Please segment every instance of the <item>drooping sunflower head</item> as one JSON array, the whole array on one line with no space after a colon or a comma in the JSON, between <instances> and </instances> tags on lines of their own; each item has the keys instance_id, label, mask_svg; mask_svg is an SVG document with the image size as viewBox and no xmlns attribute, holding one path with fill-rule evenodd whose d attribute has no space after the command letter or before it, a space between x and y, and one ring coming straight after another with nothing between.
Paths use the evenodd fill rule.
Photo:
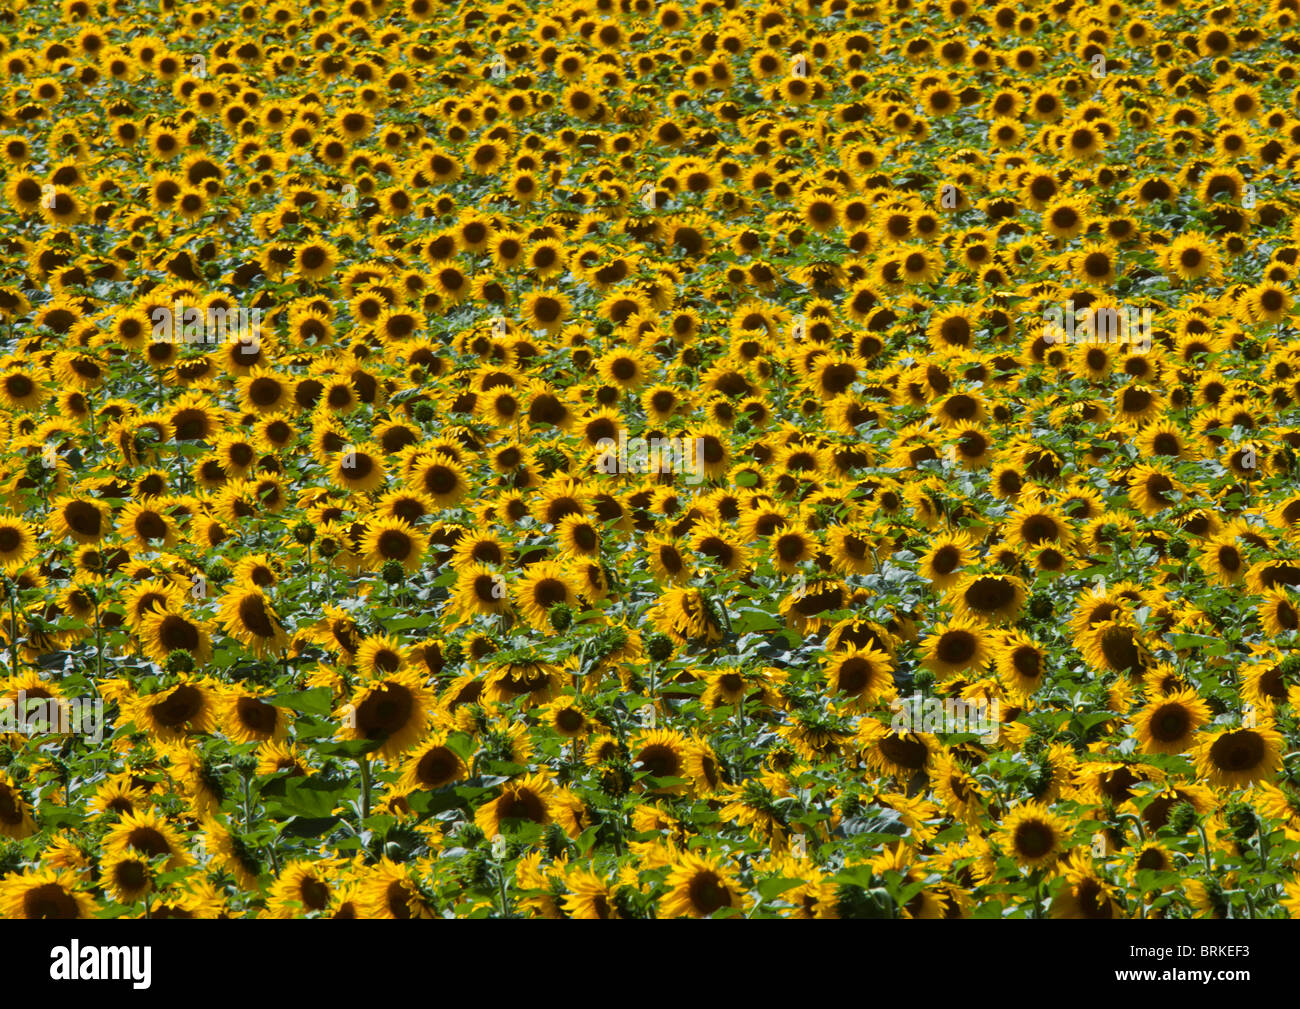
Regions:
<instances>
[{"instance_id":1,"label":"drooping sunflower head","mask_svg":"<svg viewBox=\"0 0 1300 1009\"><path fill-rule=\"evenodd\" d=\"M288 644L288 636L268 596L258 586L234 587L222 597L219 609L221 622L231 636L242 642L257 656L282 654Z\"/></svg>"},{"instance_id":2,"label":"drooping sunflower head","mask_svg":"<svg viewBox=\"0 0 1300 1009\"><path fill-rule=\"evenodd\" d=\"M379 741L378 753L389 758L396 757L409 749L424 733L434 701L433 696L414 673L407 671L388 674L362 681L354 690L350 703L340 711L345 737L355 740Z\"/></svg>"},{"instance_id":3,"label":"drooping sunflower head","mask_svg":"<svg viewBox=\"0 0 1300 1009\"><path fill-rule=\"evenodd\" d=\"M1225 729L1203 735L1193 751L1199 773L1218 788L1228 789L1244 787L1253 783L1271 780L1281 767L1281 754L1282 736L1269 724L1264 723L1252 728Z\"/></svg>"},{"instance_id":4,"label":"drooping sunflower head","mask_svg":"<svg viewBox=\"0 0 1300 1009\"><path fill-rule=\"evenodd\" d=\"M165 742L179 741L191 733L198 734L211 732L216 725L217 697L204 681L182 677L178 685L152 694L138 695L125 701L125 716L138 727Z\"/></svg>"}]
</instances>

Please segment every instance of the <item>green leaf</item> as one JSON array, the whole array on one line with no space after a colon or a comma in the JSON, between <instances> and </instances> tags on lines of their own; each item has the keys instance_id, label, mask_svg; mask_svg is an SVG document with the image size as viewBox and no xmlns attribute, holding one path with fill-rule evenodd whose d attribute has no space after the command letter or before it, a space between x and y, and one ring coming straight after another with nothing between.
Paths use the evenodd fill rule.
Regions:
<instances>
[{"instance_id":1,"label":"green leaf","mask_svg":"<svg viewBox=\"0 0 1300 1009\"><path fill-rule=\"evenodd\" d=\"M322 742L315 745L316 752L325 755L359 758L380 748L383 744L383 740L373 739L364 739L334 742Z\"/></svg>"},{"instance_id":2,"label":"green leaf","mask_svg":"<svg viewBox=\"0 0 1300 1009\"><path fill-rule=\"evenodd\" d=\"M272 705L287 707L302 714L326 717L331 715L333 708L333 699L331 690L327 687L320 687L302 691L281 693L271 699Z\"/></svg>"},{"instance_id":3,"label":"green leaf","mask_svg":"<svg viewBox=\"0 0 1300 1009\"><path fill-rule=\"evenodd\" d=\"M286 787L286 797L280 803L285 809L296 815L319 819L337 819L334 815L334 811L339 805L345 786L341 787L313 778L291 780Z\"/></svg>"},{"instance_id":4,"label":"green leaf","mask_svg":"<svg viewBox=\"0 0 1300 1009\"><path fill-rule=\"evenodd\" d=\"M761 897L766 900L770 900L789 890L802 884L804 880L796 878L778 877L772 877L758 883L757 889Z\"/></svg>"}]
</instances>

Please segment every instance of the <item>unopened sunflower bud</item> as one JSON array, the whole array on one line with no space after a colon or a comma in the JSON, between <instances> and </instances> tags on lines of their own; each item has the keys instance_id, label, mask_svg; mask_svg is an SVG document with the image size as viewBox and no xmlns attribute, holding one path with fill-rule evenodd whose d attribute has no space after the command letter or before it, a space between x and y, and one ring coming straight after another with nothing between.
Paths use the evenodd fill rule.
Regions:
<instances>
[{"instance_id":1,"label":"unopened sunflower bud","mask_svg":"<svg viewBox=\"0 0 1300 1009\"><path fill-rule=\"evenodd\" d=\"M296 542L302 545L310 545L315 539L315 528L311 523L303 521L296 524L293 529L293 535Z\"/></svg>"},{"instance_id":2,"label":"unopened sunflower bud","mask_svg":"<svg viewBox=\"0 0 1300 1009\"><path fill-rule=\"evenodd\" d=\"M195 661L192 653L184 649L177 649L168 654L164 666L166 672L171 674L186 673L193 671L195 667Z\"/></svg>"},{"instance_id":3,"label":"unopened sunflower bud","mask_svg":"<svg viewBox=\"0 0 1300 1009\"><path fill-rule=\"evenodd\" d=\"M566 631L572 624L573 616L572 609L565 603L557 603L548 611L548 616L551 627L558 633Z\"/></svg>"},{"instance_id":4,"label":"unopened sunflower bud","mask_svg":"<svg viewBox=\"0 0 1300 1009\"><path fill-rule=\"evenodd\" d=\"M647 636L645 640L646 652L652 660L660 662L668 660L673 655L673 642L666 634L655 632Z\"/></svg>"},{"instance_id":5,"label":"unopened sunflower bud","mask_svg":"<svg viewBox=\"0 0 1300 1009\"><path fill-rule=\"evenodd\" d=\"M1194 825L1196 821L1196 811L1190 803L1184 801L1179 803L1173 808L1168 821L1170 827L1178 834L1182 835L1187 833Z\"/></svg>"},{"instance_id":6,"label":"unopened sunflower bud","mask_svg":"<svg viewBox=\"0 0 1300 1009\"><path fill-rule=\"evenodd\" d=\"M1258 830L1258 821L1252 809L1244 804L1234 804L1227 813L1226 820L1232 831L1233 836L1239 841L1248 841Z\"/></svg>"}]
</instances>

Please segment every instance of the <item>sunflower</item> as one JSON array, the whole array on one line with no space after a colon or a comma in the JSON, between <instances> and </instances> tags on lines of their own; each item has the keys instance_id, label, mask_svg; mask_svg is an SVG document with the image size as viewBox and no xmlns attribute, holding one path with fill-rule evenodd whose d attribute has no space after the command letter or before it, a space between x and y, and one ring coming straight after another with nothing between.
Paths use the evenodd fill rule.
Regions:
<instances>
[{"instance_id":1,"label":"sunflower","mask_svg":"<svg viewBox=\"0 0 1300 1009\"><path fill-rule=\"evenodd\" d=\"M316 860L294 860L285 865L269 888L267 908L268 917L280 919L298 917L305 914L320 913L329 909L335 893L333 878L336 862L330 859Z\"/></svg>"},{"instance_id":2,"label":"sunflower","mask_svg":"<svg viewBox=\"0 0 1300 1009\"><path fill-rule=\"evenodd\" d=\"M717 858L684 851L673 862L665 882L667 893L661 898L659 910L663 917L676 918L684 917L709 918L726 908L743 916L748 903L744 892L736 880L734 872L722 864Z\"/></svg>"},{"instance_id":3,"label":"sunflower","mask_svg":"<svg viewBox=\"0 0 1300 1009\"><path fill-rule=\"evenodd\" d=\"M343 721L345 738L353 740L368 740L380 743L378 754L389 759L396 758L413 747L425 733L434 699L419 677L408 670L374 677L359 681L353 690L350 701L337 714Z\"/></svg>"},{"instance_id":4,"label":"sunflower","mask_svg":"<svg viewBox=\"0 0 1300 1009\"><path fill-rule=\"evenodd\" d=\"M611 885L589 870L574 868L567 873L564 879L565 885L569 891L562 897L562 904L569 917L581 920L609 920L622 918Z\"/></svg>"},{"instance_id":5,"label":"sunflower","mask_svg":"<svg viewBox=\"0 0 1300 1009\"><path fill-rule=\"evenodd\" d=\"M1016 630L1008 633L994 650L994 665L1002 681L1008 689L1026 696L1039 689L1045 683L1047 668L1047 651L1024 632Z\"/></svg>"},{"instance_id":6,"label":"sunflower","mask_svg":"<svg viewBox=\"0 0 1300 1009\"><path fill-rule=\"evenodd\" d=\"M1113 619L1107 619L1093 625L1079 636L1081 640L1077 643L1089 666L1095 669L1123 673L1135 679L1140 678L1153 663L1150 651L1143 642L1140 628L1122 614Z\"/></svg>"},{"instance_id":7,"label":"sunflower","mask_svg":"<svg viewBox=\"0 0 1300 1009\"><path fill-rule=\"evenodd\" d=\"M35 833L36 827L29 807L21 791L7 774L0 773L0 835L15 840L21 840Z\"/></svg>"},{"instance_id":8,"label":"sunflower","mask_svg":"<svg viewBox=\"0 0 1300 1009\"><path fill-rule=\"evenodd\" d=\"M989 661L991 648L986 632L977 621L967 618L957 618L937 625L923 643L924 665L943 679L965 671L978 671Z\"/></svg>"},{"instance_id":9,"label":"sunflower","mask_svg":"<svg viewBox=\"0 0 1300 1009\"><path fill-rule=\"evenodd\" d=\"M542 561L526 567L513 591L513 601L523 616L535 629L544 633L554 633L549 618L550 609L560 604L572 607L577 605L577 586L568 565L553 561Z\"/></svg>"},{"instance_id":10,"label":"sunflower","mask_svg":"<svg viewBox=\"0 0 1300 1009\"><path fill-rule=\"evenodd\" d=\"M1199 558L1200 565L1210 580L1221 585L1229 586L1243 581L1248 567L1248 558L1234 536L1214 536L1206 542L1201 551Z\"/></svg>"},{"instance_id":11,"label":"sunflower","mask_svg":"<svg viewBox=\"0 0 1300 1009\"><path fill-rule=\"evenodd\" d=\"M1154 419L1160 412L1162 405L1158 392L1154 388L1139 382L1132 382L1122 387L1116 394L1116 400L1121 418L1137 425L1142 426Z\"/></svg>"},{"instance_id":12,"label":"sunflower","mask_svg":"<svg viewBox=\"0 0 1300 1009\"><path fill-rule=\"evenodd\" d=\"M1042 228L1057 238L1075 238L1084 231L1087 221L1085 208L1080 202L1070 199L1056 199L1046 205L1042 214Z\"/></svg>"},{"instance_id":13,"label":"sunflower","mask_svg":"<svg viewBox=\"0 0 1300 1009\"><path fill-rule=\"evenodd\" d=\"M650 789L657 794L680 794L690 789L686 769L687 755L691 745L682 733L667 729L655 729L640 734L631 741L631 763L640 778L645 776L664 780Z\"/></svg>"},{"instance_id":14,"label":"sunflower","mask_svg":"<svg viewBox=\"0 0 1300 1009\"><path fill-rule=\"evenodd\" d=\"M494 700L508 701L521 697L526 698L525 707L535 704L544 704L553 698L562 685L562 672L559 667L543 661L520 658L502 662L494 666L485 683L485 693Z\"/></svg>"},{"instance_id":15,"label":"sunflower","mask_svg":"<svg viewBox=\"0 0 1300 1009\"><path fill-rule=\"evenodd\" d=\"M601 544L600 529L595 519L582 514L574 514L564 517L556 531L563 550L570 555L577 557L599 557Z\"/></svg>"},{"instance_id":16,"label":"sunflower","mask_svg":"<svg viewBox=\"0 0 1300 1009\"><path fill-rule=\"evenodd\" d=\"M193 861L185 850L181 833L158 812L150 810L136 813L124 813L104 837L103 844L105 855L111 858L137 854L150 860L166 857L165 868L169 871L190 865Z\"/></svg>"},{"instance_id":17,"label":"sunflower","mask_svg":"<svg viewBox=\"0 0 1300 1009\"><path fill-rule=\"evenodd\" d=\"M827 530L827 548L833 568L843 574L866 574L875 572L878 567L878 555L883 552L863 530L851 527L836 525Z\"/></svg>"},{"instance_id":18,"label":"sunflower","mask_svg":"<svg viewBox=\"0 0 1300 1009\"><path fill-rule=\"evenodd\" d=\"M148 794L145 788L136 785L130 774L113 774L99 785L91 802L91 817L112 816L133 812L143 807L148 801Z\"/></svg>"},{"instance_id":19,"label":"sunflower","mask_svg":"<svg viewBox=\"0 0 1300 1009\"><path fill-rule=\"evenodd\" d=\"M698 523L691 532L690 545L694 553L713 562L728 571L741 571L748 567L748 551L737 539L728 527L714 519ZM809 544L805 536L799 534L798 543L792 542L788 545L800 558L810 556ZM795 563L780 564L782 570L794 571Z\"/></svg>"},{"instance_id":20,"label":"sunflower","mask_svg":"<svg viewBox=\"0 0 1300 1009\"><path fill-rule=\"evenodd\" d=\"M81 890L77 876L73 871L42 868L12 873L0 882L0 916L9 919L29 920L42 919L88 919L94 917L97 907L95 901Z\"/></svg>"},{"instance_id":21,"label":"sunflower","mask_svg":"<svg viewBox=\"0 0 1300 1009\"><path fill-rule=\"evenodd\" d=\"M218 698L204 682L183 677L175 687L144 695L138 695L125 701L123 705L123 720L132 722L140 729L149 733L165 743L183 740L189 734L209 733L215 728L218 703Z\"/></svg>"},{"instance_id":22,"label":"sunflower","mask_svg":"<svg viewBox=\"0 0 1300 1009\"><path fill-rule=\"evenodd\" d=\"M301 277L308 280L318 280L330 275L338 261L338 250L331 244L320 241L311 241L297 247L294 252L294 263Z\"/></svg>"},{"instance_id":23,"label":"sunflower","mask_svg":"<svg viewBox=\"0 0 1300 1009\"><path fill-rule=\"evenodd\" d=\"M220 702L220 719L226 736L239 743L275 741L282 741L286 738L291 720L285 709L268 702L274 692L267 690L246 688L226 692Z\"/></svg>"},{"instance_id":24,"label":"sunflower","mask_svg":"<svg viewBox=\"0 0 1300 1009\"><path fill-rule=\"evenodd\" d=\"M1135 467L1129 474L1129 500L1145 515L1150 516L1174 505L1178 499L1177 495L1186 495L1186 489L1174 476L1170 470L1162 466L1150 464L1142 464Z\"/></svg>"},{"instance_id":25,"label":"sunflower","mask_svg":"<svg viewBox=\"0 0 1300 1009\"><path fill-rule=\"evenodd\" d=\"M1220 255L1215 243L1202 232L1185 232L1172 242L1163 252L1163 265L1166 272L1184 281L1193 280L1208 276L1217 277L1220 273Z\"/></svg>"},{"instance_id":26,"label":"sunflower","mask_svg":"<svg viewBox=\"0 0 1300 1009\"><path fill-rule=\"evenodd\" d=\"M117 853L104 859L100 867L100 884L119 904L133 904L153 890L153 871L147 858L132 851Z\"/></svg>"},{"instance_id":27,"label":"sunflower","mask_svg":"<svg viewBox=\"0 0 1300 1009\"><path fill-rule=\"evenodd\" d=\"M360 545L370 570L379 570L387 561L394 560L399 562L407 573L413 573L419 569L428 546L429 541L427 536L402 519L390 518L370 522Z\"/></svg>"},{"instance_id":28,"label":"sunflower","mask_svg":"<svg viewBox=\"0 0 1300 1009\"><path fill-rule=\"evenodd\" d=\"M161 552L172 548L178 540L178 531L174 522L166 510L167 500L153 497L127 505L122 511L117 526L118 533L134 541L141 550Z\"/></svg>"},{"instance_id":29,"label":"sunflower","mask_svg":"<svg viewBox=\"0 0 1300 1009\"><path fill-rule=\"evenodd\" d=\"M557 291L538 291L529 294L524 300L521 311L524 324L530 330L544 330L550 333L558 331L564 324L570 311L570 303L564 295Z\"/></svg>"},{"instance_id":30,"label":"sunflower","mask_svg":"<svg viewBox=\"0 0 1300 1009\"><path fill-rule=\"evenodd\" d=\"M312 772L300 757L296 744L268 741L259 746L258 751L257 774L262 775L276 775L284 773L289 777L303 777Z\"/></svg>"},{"instance_id":31,"label":"sunflower","mask_svg":"<svg viewBox=\"0 0 1300 1009\"><path fill-rule=\"evenodd\" d=\"M1197 730L1211 718L1209 705L1191 688L1186 688L1152 700L1136 717L1135 728L1141 752L1172 754L1186 752L1192 744Z\"/></svg>"},{"instance_id":32,"label":"sunflower","mask_svg":"<svg viewBox=\"0 0 1300 1009\"><path fill-rule=\"evenodd\" d=\"M866 762L875 772L908 780L928 769L941 749L934 734L922 732L896 731L874 719L864 719L859 728L856 738Z\"/></svg>"},{"instance_id":33,"label":"sunflower","mask_svg":"<svg viewBox=\"0 0 1300 1009\"><path fill-rule=\"evenodd\" d=\"M53 501L47 522L53 535L59 539L70 538L79 543L95 543L100 541L110 530L110 509L105 503L90 498L74 496L64 496Z\"/></svg>"},{"instance_id":34,"label":"sunflower","mask_svg":"<svg viewBox=\"0 0 1300 1009\"><path fill-rule=\"evenodd\" d=\"M984 574L972 573L962 578L949 592L955 610L960 616L987 622L1013 620L1019 612L1026 598L1023 581L1011 575Z\"/></svg>"},{"instance_id":35,"label":"sunflower","mask_svg":"<svg viewBox=\"0 0 1300 1009\"><path fill-rule=\"evenodd\" d=\"M956 585L963 577L960 570L975 559L972 542L968 534L963 532L941 534L935 537L929 548L918 560L918 570L921 576L932 582L937 588L947 589Z\"/></svg>"},{"instance_id":36,"label":"sunflower","mask_svg":"<svg viewBox=\"0 0 1300 1009\"><path fill-rule=\"evenodd\" d=\"M533 773L505 783L498 797L480 806L475 814L475 823L490 838L502 832L502 826L512 820L528 821L544 826L553 821L552 802L556 788L545 774Z\"/></svg>"},{"instance_id":37,"label":"sunflower","mask_svg":"<svg viewBox=\"0 0 1300 1009\"><path fill-rule=\"evenodd\" d=\"M1199 775L1216 788L1233 789L1271 780L1282 767L1281 747L1284 739L1268 722L1261 722L1259 726L1250 728L1227 729L1202 734L1192 751Z\"/></svg>"},{"instance_id":38,"label":"sunflower","mask_svg":"<svg viewBox=\"0 0 1300 1009\"><path fill-rule=\"evenodd\" d=\"M463 760L448 744L445 735L434 734L419 744L405 761L399 787L408 792L423 789L439 789L464 778L468 774Z\"/></svg>"},{"instance_id":39,"label":"sunflower","mask_svg":"<svg viewBox=\"0 0 1300 1009\"><path fill-rule=\"evenodd\" d=\"M1034 869L1049 868L1068 847L1071 828L1068 820L1051 811L1049 807L1036 803L1025 803L1012 810L1003 822L997 833L997 844L1022 867Z\"/></svg>"},{"instance_id":40,"label":"sunflower","mask_svg":"<svg viewBox=\"0 0 1300 1009\"><path fill-rule=\"evenodd\" d=\"M1049 906L1048 917L1060 919L1114 919L1123 917L1123 912L1115 898L1113 886L1101 877L1086 860L1071 859L1064 872L1065 882L1057 891Z\"/></svg>"},{"instance_id":41,"label":"sunflower","mask_svg":"<svg viewBox=\"0 0 1300 1009\"><path fill-rule=\"evenodd\" d=\"M947 753L941 753L934 760L929 769L929 776L933 792L942 802L945 807L969 825L978 822L986 797L975 778L970 775L960 762Z\"/></svg>"},{"instance_id":42,"label":"sunflower","mask_svg":"<svg viewBox=\"0 0 1300 1009\"><path fill-rule=\"evenodd\" d=\"M838 651L826 659L825 678L831 695L848 695L855 710L867 710L874 707L882 700L888 700L896 694L893 675L893 662L887 654L869 647Z\"/></svg>"},{"instance_id":43,"label":"sunflower","mask_svg":"<svg viewBox=\"0 0 1300 1009\"><path fill-rule=\"evenodd\" d=\"M443 452L435 452L429 455L421 455L408 469L407 486L414 493L426 495L440 508L446 508L455 504L469 492L471 486L461 463Z\"/></svg>"},{"instance_id":44,"label":"sunflower","mask_svg":"<svg viewBox=\"0 0 1300 1009\"><path fill-rule=\"evenodd\" d=\"M684 583L691 577L692 569L683 546L674 540L652 534L646 537L644 554L650 570L657 582Z\"/></svg>"},{"instance_id":45,"label":"sunflower","mask_svg":"<svg viewBox=\"0 0 1300 1009\"><path fill-rule=\"evenodd\" d=\"M235 587L222 596L219 606L220 619L227 632L246 646L259 658L283 653L288 643L288 637L277 614L267 596L258 586Z\"/></svg>"},{"instance_id":46,"label":"sunflower","mask_svg":"<svg viewBox=\"0 0 1300 1009\"><path fill-rule=\"evenodd\" d=\"M467 622L480 614L490 616L504 613L510 608L510 598L506 578L487 564L473 563L458 569L455 586L451 599L451 607L459 616L461 622Z\"/></svg>"},{"instance_id":47,"label":"sunflower","mask_svg":"<svg viewBox=\"0 0 1300 1009\"><path fill-rule=\"evenodd\" d=\"M1254 286L1245 292L1240 302L1240 313L1244 321L1251 323L1280 323L1292 310L1294 302L1288 291L1281 285L1269 282Z\"/></svg>"},{"instance_id":48,"label":"sunflower","mask_svg":"<svg viewBox=\"0 0 1300 1009\"><path fill-rule=\"evenodd\" d=\"M966 307L958 306L933 314L926 332L931 348L938 354L950 348L969 348L973 346L977 336L980 319L979 311Z\"/></svg>"},{"instance_id":49,"label":"sunflower","mask_svg":"<svg viewBox=\"0 0 1300 1009\"><path fill-rule=\"evenodd\" d=\"M365 676L380 676L384 674L398 672L407 666L407 651L394 636L384 634L368 636L361 641L355 657L356 665Z\"/></svg>"},{"instance_id":50,"label":"sunflower","mask_svg":"<svg viewBox=\"0 0 1300 1009\"><path fill-rule=\"evenodd\" d=\"M386 474L382 454L379 447L369 442L358 445L345 445L334 458L330 467L330 478L335 485L345 490L372 493L384 485Z\"/></svg>"}]
</instances>

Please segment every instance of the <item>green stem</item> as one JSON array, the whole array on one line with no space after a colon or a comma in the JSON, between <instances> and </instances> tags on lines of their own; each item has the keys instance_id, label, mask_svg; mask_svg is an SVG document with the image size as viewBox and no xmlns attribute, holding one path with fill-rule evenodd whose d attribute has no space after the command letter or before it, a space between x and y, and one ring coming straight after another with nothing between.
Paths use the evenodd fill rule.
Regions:
<instances>
[{"instance_id":1,"label":"green stem","mask_svg":"<svg viewBox=\"0 0 1300 1009\"><path fill-rule=\"evenodd\" d=\"M370 817L370 800L371 784L369 756L364 754L358 758L361 780L361 828L365 828L365 821Z\"/></svg>"},{"instance_id":2,"label":"green stem","mask_svg":"<svg viewBox=\"0 0 1300 1009\"><path fill-rule=\"evenodd\" d=\"M9 595L10 621L10 669L11 675L16 677L19 673L17 654L17 628L15 595L17 590L16 584L10 579L6 579Z\"/></svg>"},{"instance_id":3,"label":"green stem","mask_svg":"<svg viewBox=\"0 0 1300 1009\"><path fill-rule=\"evenodd\" d=\"M243 775L243 785L242 789L243 797L243 819L245 832L251 831L252 827L251 802L251 777L248 775Z\"/></svg>"},{"instance_id":4,"label":"green stem","mask_svg":"<svg viewBox=\"0 0 1300 1009\"><path fill-rule=\"evenodd\" d=\"M96 656L97 680L101 683L103 679L103 644L99 602L96 596L95 609Z\"/></svg>"},{"instance_id":5,"label":"green stem","mask_svg":"<svg viewBox=\"0 0 1300 1009\"><path fill-rule=\"evenodd\" d=\"M504 919L510 917L507 893L506 872L504 862L498 861L497 866L497 873L501 915Z\"/></svg>"},{"instance_id":6,"label":"green stem","mask_svg":"<svg viewBox=\"0 0 1300 1009\"><path fill-rule=\"evenodd\" d=\"M1210 854L1210 847L1206 833L1203 826L1197 822L1196 827L1202 843L1203 856L1206 872L1212 877L1213 871Z\"/></svg>"},{"instance_id":7,"label":"green stem","mask_svg":"<svg viewBox=\"0 0 1300 1009\"><path fill-rule=\"evenodd\" d=\"M1117 821L1122 822L1127 821L1131 822L1134 826L1140 842L1145 843L1146 839L1145 827L1140 818L1130 813L1121 813L1116 817Z\"/></svg>"}]
</instances>

